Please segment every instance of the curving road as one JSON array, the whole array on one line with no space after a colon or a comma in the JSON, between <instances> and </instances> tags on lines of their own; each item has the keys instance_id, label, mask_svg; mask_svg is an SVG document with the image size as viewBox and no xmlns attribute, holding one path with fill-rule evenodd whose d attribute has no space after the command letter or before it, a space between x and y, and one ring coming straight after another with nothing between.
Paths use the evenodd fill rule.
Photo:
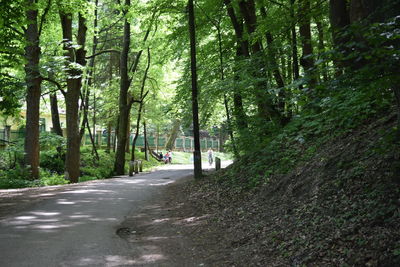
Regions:
<instances>
[{"instance_id":1,"label":"curving road","mask_svg":"<svg viewBox=\"0 0 400 267\"><path fill-rule=\"evenodd\" d=\"M131 217L140 212L143 206L159 197L164 186L177 180L193 175L192 165L168 165L154 172L137 175L133 177L124 176L111 179L64 186L25 190L0 190L0 266L129 266L157 265L157 259L160 255L146 255L145 250L141 250L117 235L117 231L126 218ZM4 215L5 211L12 214Z\"/></svg>"}]
</instances>

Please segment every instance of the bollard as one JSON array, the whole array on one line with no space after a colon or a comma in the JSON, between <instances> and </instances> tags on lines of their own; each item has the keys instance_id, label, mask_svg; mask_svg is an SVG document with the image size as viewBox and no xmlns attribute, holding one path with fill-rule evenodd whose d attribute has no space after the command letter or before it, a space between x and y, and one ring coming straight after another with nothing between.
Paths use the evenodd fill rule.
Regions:
<instances>
[{"instance_id":1,"label":"bollard","mask_svg":"<svg viewBox=\"0 0 400 267\"><path fill-rule=\"evenodd\" d=\"M139 172L139 164L137 160L135 160L134 163L134 170L135 174L138 174Z\"/></svg>"},{"instance_id":2,"label":"bollard","mask_svg":"<svg viewBox=\"0 0 400 267\"><path fill-rule=\"evenodd\" d=\"M221 169L221 159L217 157L215 157L215 167L217 171Z\"/></svg>"},{"instance_id":3,"label":"bollard","mask_svg":"<svg viewBox=\"0 0 400 267\"><path fill-rule=\"evenodd\" d=\"M141 160L137 161L139 162L139 172L143 172L143 161Z\"/></svg>"},{"instance_id":4,"label":"bollard","mask_svg":"<svg viewBox=\"0 0 400 267\"><path fill-rule=\"evenodd\" d=\"M133 176L134 168L134 161L130 161L129 164L129 176Z\"/></svg>"}]
</instances>

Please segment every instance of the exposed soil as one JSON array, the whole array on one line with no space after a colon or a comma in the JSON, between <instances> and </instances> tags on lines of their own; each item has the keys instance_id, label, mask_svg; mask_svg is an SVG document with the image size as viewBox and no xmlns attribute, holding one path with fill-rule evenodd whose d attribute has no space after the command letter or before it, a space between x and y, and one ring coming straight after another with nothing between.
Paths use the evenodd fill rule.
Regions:
<instances>
[{"instance_id":1,"label":"exposed soil","mask_svg":"<svg viewBox=\"0 0 400 267\"><path fill-rule=\"evenodd\" d=\"M150 242L148 236L163 235L165 230L175 234L176 238L173 243L165 239L164 249L169 249L169 255L190 259L196 259L182 266L284 266L400 266L400 190L392 171L394 154L380 152L380 145L387 132L394 123L394 116L374 121L325 145L311 161L286 175L272 177L268 184L249 190L239 185L233 186L228 181L227 171L210 174L201 181L187 180L170 185L165 190L163 205L158 202L157 210L147 210L145 216L130 221L131 227L137 229L143 234L131 238L131 242ZM177 249L181 254L176 256Z\"/></svg>"}]
</instances>

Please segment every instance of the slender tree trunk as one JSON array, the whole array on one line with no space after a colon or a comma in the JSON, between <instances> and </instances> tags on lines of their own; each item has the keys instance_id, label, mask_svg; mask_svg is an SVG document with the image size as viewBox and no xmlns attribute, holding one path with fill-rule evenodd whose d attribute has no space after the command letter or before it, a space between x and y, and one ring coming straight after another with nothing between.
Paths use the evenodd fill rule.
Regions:
<instances>
[{"instance_id":1,"label":"slender tree trunk","mask_svg":"<svg viewBox=\"0 0 400 267\"><path fill-rule=\"evenodd\" d=\"M92 121L93 127L92 125L93 129L93 135L95 136L97 135L96 122L97 124L96 112L97 108L96 103L96 95L97 94L93 93L93 116Z\"/></svg>"},{"instance_id":2,"label":"slender tree trunk","mask_svg":"<svg viewBox=\"0 0 400 267\"><path fill-rule=\"evenodd\" d=\"M130 113L132 112L129 112L128 116L127 131L127 140L125 150L126 153L130 153L130 143L131 127L131 115Z\"/></svg>"},{"instance_id":3,"label":"slender tree trunk","mask_svg":"<svg viewBox=\"0 0 400 267\"><path fill-rule=\"evenodd\" d=\"M128 67L128 62L130 46L130 19L126 16L124 24L124 30L122 50L120 58L120 67L121 79L120 83L119 104L119 113L118 136L116 154L115 162L114 167L114 171L116 175L123 175L125 170L125 148L127 140L127 129L128 115L130 111L130 107L127 102L128 98L128 92L130 85L130 81L128 75L129 68ZM125 0L125 8L129 9L130 5L130 0ZM127 15L128 10L124 10L125 16Z\"/></svg>"},{"instance_id":4,"label":"slender tree trunk","mask_svg":"<svg viewBox=\"0 0 400 267\"><path fill-rule=\"evenodd\" d=\"M27 7L31 7L33 9L28 9L25 14L27 19L29 22L25 31L25 41L26 39L25 55L27 62L25 66L25 72L26 76L25 79L27 86L27 90L26 101L27 105L26 114L26 133L24 146L25 154L25 165L29 171L32 179L39 179L39 173L39 113L40 107L41 85L42 79L39 70L39 65L41 50L39 44L38 15L38 10L34 8L38 1L32 0L26 0L25 3Z\"/></svg>"},{"instance_id":5,"label":"slender tree trunk","mask_svg":"<svg viewBox=\"0 0 400 267\"><path fill-rule=\"evenodd\" d=\"M49 95L50 99L51 113L53 127L52 129L53 133L54 133L60 136L63 136L63 134L60 122L58 107L58 101L56 93L50 93Z\"/></svg>"},{"instance_id":6,"label":"slender tree trunk","mask_svg":"<svg viewBox=\"0 0 400 267\"><path fill-rule=\"evenodd\" d=\"M202 176L201 153L200 140L200 134L198 112L198 98L197 75L196 48L196 34L195 17L193 0L188 0L189 20L190 46L191 63L192 93L192 108L193 122L194 144L194 173L195 179L200 179Z\"/></svg>"},{"instance_id":7,"label":"slender tree trunk","mask_svg":"<svg viewBox=\"0 0 400 267\"><path fill-rule=\"evenodd\" d=\"M117 140L118 132L118 123L120 122L117 122L117 126L114 129L114 134L112 144L112 149L115 154L116 151Z\"/></svg>"},{"instance_id":8,"label":"slender tree trunk","mask_svg":"<svg viewBox=\"0 0 400 267\"><path fill-rule=\"evenodd\" d=\"M139 136L140 130L141 111L141 108L139 108L138 115L137 119L136 128L135 134L132 142L131 157L131 161L134 161L135 159L136 143Z\"/></svg>"},{"instance_id":9,"label":"slender tree trunk","mask_svg":"<svg viewBox=\"0 0 400 267\"><path fill-rule=\"evenodd\" d=\"M107 129L107 144L106 153L110 153L111 149L111 130L112 132L111 122L108 122Z\"/></svg>"},{"instance_id":10,"label":"slender tree trunk","mask_svg":"<svg viewBox=\"0 0 400 267\"><path fill-rule=\"evenodd\" d=\"M147 131L146 122L144 119L143 123L144 137L144 146L145 156L145 160L147 161L149 160L148 151L149 148L147 140Z\"/></svg>"},{"instance_id":11,"label":"slender tree trunk","mask_svg":"<svg viewBox=\"0 0 400 267\"><path fill-rule=\"evenodd\" d=\"M142 115L142 111L144 104L145 99L149 91L145 92L144 94L145 86L146 82L151 63L151 57L150 48L148 48L147 51L147 66L145 72L143 76L140 94L140 98L138 111L138 115L136 125L136 130L134 138L132 142L131 161L135 161L135 152L136 142L139 135L141 117ZM132 99L131 102L133 101Z\"/></svg>"},{"instance_id":12,"label":"slender tree trunk","mask_svg":"<svg viewBox=\"0 0 400 267\"><path fill-rule=\"evenodd\" d=\"M98 154L95 142L96 135L93 135L90 128L89 121L87 120L86 122L88 131L92 146L92 155L94 154L96 158L97 161L99 161L99 154Z\"/></svg>"},{"instance_id":13,"label":"slender tree trunk","mask_svg":"<svg viewBox=\"0 0 400 267\"><path fill-rule=\"evenodd\" d=\"M238 152L235 141L234 137L233 132L232 122L230 116L229 105L228 98L226 94L224 94L224 103L228 127L228 132L231 139L232 145L233 150L236 157L239 155ZM217 28L218 45L219 49L220 69L221 81L225 81L224 64L223 57L222 40L222 36L221 34L220 23L217 27Z\"/></svg>"}]
</instances>

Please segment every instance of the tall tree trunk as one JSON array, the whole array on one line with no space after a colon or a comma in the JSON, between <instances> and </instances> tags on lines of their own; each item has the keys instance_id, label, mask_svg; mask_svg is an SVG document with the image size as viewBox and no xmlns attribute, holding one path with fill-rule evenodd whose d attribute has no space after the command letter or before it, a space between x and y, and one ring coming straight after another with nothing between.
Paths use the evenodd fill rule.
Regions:
<instances>
[{"instance_id":1,"label":"tall tree trunk","mask_svg":"<svg viewBox=\"0 0 400 267\"><path fill-rule=\"evenodd\" d=\"M84 104L83 112L84 112L80 131L80 135L81 141L84 134L86 125L88 120L89 107L89 103L91 88L93 83L93 79L95 62L95 57L91 57L88 66L89 66L88 70L86 88L86 92L82 100ZM98 31L97 27L98 25L98 0L95 0L94 19L94 26L93 24L94 30L93 41L91 54L94 55L96 54L98 42L98 37L97 39ZM95 130L96 122L95 113L96 109L95 104L96 106L96 97L94 94L94 104L93 127L93 134L96 135L96 128Z\"/></svg>"},{"instance_id":2,"label":"tall tree trunk","mask_svg":"<svg viewBox=\"0 0 400 267\"><path fill-rule=\"evenodd\" d=\"M135 159L136 143L139 136L140 130L141 111L141 108L139 108L137 120L136 127L135 135L134 136L132 142L131 157L131 161L134 161Z\"/></svg>"},{"instance_id":3,"label":"tall tree trunk","mask_svg":"<svg viewBox=\"0 0 400 267\"><path fill-rule=\"evenodd\" d=\"M127 131L126 136L127 134L127 140L125 150L126 153L130 153L130 144L131 128L131 115L130 113L132 112L129 112L128 116Z\"/></svg>"},{"instance_id":4,"label":"tall tree trunk","mask_svg":"<svg viewBox=\"0 0 400 267\"><path fill-rule=\"evenodd\" d=\"M112 131L111 122L108 122L107 129L107 144L106 153L110 153L111 147L111 133Z\"/></svg>"},{"instance_id":5,"label":"tall tree trunk","mask_svg":"<svg viewBox=\"0 0 400 267\"><path fill-rule=\"evenodd\" d=\"M52 129L53 133L54 133L60 136L63 136L63 134L60 122L58 107L58 101L56 93L50 93L49 95L50 99L51 113L53 127Z\"/></svg>"},{"instance_id":6,"label":"tall tree trunk","mask_svg":"<svg viewBox=\"0 0 400 267\"><path fill-rule=\"evenodd\" d=\"M191 65L192 92L192 108L193 122L194 144L194 173L195 179L200 179L202 176L201 153L200 140L200 134L198 112L198 96L197 73L196 50L196 34L195 17L193 0L188 0L189 20L190 45Z\"/></svg>"},{"instance_id":7,"label":"tall tree trunk","mask_svg":"<svg viewBox=\"0 0 400 267\"><path fill-rule=\"evenodd\" d=\"M67 72L68 76L67 80L66 105L67 127L67 142L66 165L66 178L75 183L79 181L80 171L80 148L79 117L79 101L82 83L82 76L83 74L81 69L74 68L70 65L68 65ZM83 16L79 14L77 43L81 46L76 50L71 46L72 40L72 14L67 14L60 12L60 16L63 35L63 41L65 54L69 62L69 64L76 63L82 66L86 65L85 52L86 30L87 32L86 22Z\"/></svg>"},{"instance_id":8,"label":"tall tree trunk","mask_svg":"<svg viewBox=\"0 0 400 267\"><path fill-rule=\"evenodd\" d=\"M144 93L146 81L148 76L148 72L150 68L151 62L151 57L150 48L148 48L147 51L147 66L145 72L143 76L141 87L139 104L137 121L136 124L136 130L135 135L132 142L131 161L135 161L135 152L136 142L139 135L141 117L142 115L142 110L144 105L144 101L149 91L145 93ZM132 97L131 102L132 103L133 102L133 98ZM146 142L146 140L143 141Z\"/></svg>"},{"instance_id":9,"label":"tall tree trunk","mask_svg":"<svg viewBox=\"0 0 400 267\"><path fill-rule=\"evenodd\" d=\"M148 152L149 148L147 140L147 131L146 122L144 119L143 123L144 137L144 146L145 156L145 160L148 161L149 159Z\"/></svg>"},{"instance_id":10,"label":"tall tree trunk","mask_svg":"<svg viewBox=\"0 0 400 267\"><path fill-rule=\"evenodd\" d=\"M125 170L125 148L127 140L127 130L128 116L130 111L130 107L128 104L128 92L130 85L130 80L128 76L128 62L130 46L130 20L127 16L128 10L130 7L130 0L125 0L125 6L126 10L124 11L125 15L124 30L122 50L120 58L120 68L121 78L120 82L119 105L119 113L118 136L116 154L115 162L114 167L114 171L116 175L123 175Z\"/></svg>"},{"instance_id":11,"label":"tall tree trunk","mask_svg":"<svg viewBox=\"0 0 400 267\"><path fill-rule=\"evenodd\" d=\"M308 79L308 85L310 89L314 89L317 83L315 71L314 66L313 49L312 44L311 30L310 7L310 0L299 0L299 11L300 23L299 30L301 38L302 48L303 53L300 62Z\"/></svg>"},{"instance_id":12,"label":"tall tree trunk","mask_svg":"<svg viewBox=\"0 0 400 267\"><path fill-rule=\"evenodd\" d=\"M24 146L25 154L25 165L29 170L32 179L39 179L39 113L40 107L41 85L42 79L39 70L39 63L41 51L39 44L38 13L38 11L36 7L37 1L33 0L26 0L25 2L26 6L32 8L27 10L25 14L28 22L29 23L25 31L25 37L26 43L25 52L25 56L27 60L25 67L27 90L26 100L27 104L26 115L26 133Z\"/></svg>"},{"instance_id":13,"label":"tall tree trunk","mask_svg":"<svg viewBox=\"0 0 400 267\"><path fill-rule=\"evenodd\" d=\"M244 38L243 33L243 25L242 21L239 21L235 13L235 11L231 4L231 0L224 0L224 3L227 9L228 16L230 17L232 25L235 31L236 37L237 46L236 51L236 60L237 62L243 57L249 58L249 48L248 41ZM235 86L233 93L233 103L234 105L233 114L235 118L237 129L241 131L248 128L247 118L246 114L244 110L242 96L238 87L239 86ZM238 77L239 67L236 67L235 73L235 79L239 79Z\"/></svg>"}]
</instances>

